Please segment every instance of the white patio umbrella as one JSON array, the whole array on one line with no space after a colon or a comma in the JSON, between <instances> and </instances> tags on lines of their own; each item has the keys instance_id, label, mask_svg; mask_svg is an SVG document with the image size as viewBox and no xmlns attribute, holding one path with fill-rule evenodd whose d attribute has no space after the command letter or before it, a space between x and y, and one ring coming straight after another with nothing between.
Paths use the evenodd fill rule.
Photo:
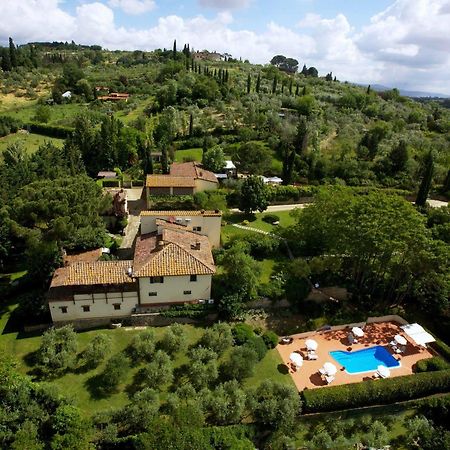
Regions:
<instances>
[{"instance_id":1,"label":"white patio umbrella","mask_svg":"<svg viewBox=\"0 0 450 450\"><path fill-rule=\"evenodd\" d=\"M352 332L355 336L360 337L364 336L364 331L359 327L353 327L352 330Z\"/></svg>"},{"instance_id":2,"label":"white patio umbrella","mask_svg":"<svg viewBox=\"0 0 450 450\"><path fill-rule=\"evenodd\" d=\"M335 365L329 362L326 362L323 367L323 369L328 376L331 376L336 374L337 373L337 369Z\"/></svg>"},{"instance_id":3,"label":"white patio umbrella","mask_svg":"<svg viewBox=\"0 0 450 450\"><path fill-rule=\"evenodd\" d=\"M407 340L401 335L397 334L394 338L394 339L398 344L403 345L407 345Z\"/></svg>"},{"instance_id":4,"label":"white patio umbrella","mask_svg":"<svg viewBox=\"0 0 450 450\"><path fill-rule=\"evenodd\" d=\"M434 342L435 338L429 333L420 325L416 323L412 324L408 324L401 327L408 336L418 345L425 346L427 343Z\"/></svg>"},{"instance_id":5,"label":"white patio umbrella","mask_svg":"<svg viewBox=\"0 0 450 450\"><path fill-rule=\"evenodd\" d=\"M292 352L294 353L291 353L289 358L291 362L295 364L297 367L301 367L303 364L303 357L298 353Z\"/></svg>"},{"instance_id":6,"label":"white patio umbrella","mask_svg":"<svg viewBox=\"0 0 450 450\"><path fill-rule=\"evenodd\" d=\"M305 341L305 345L308 350L317 350L318 346L318 342L312 339L308 339Z\"/></svg>"},{"instance_id":7,"label":"white patio umbrella","mask_svg":"<svg viewBox=\"0 0 450 450\"><path fill-rule=\"evenodd\" d=\"M390 375L390 369L387 367L383 365L379 365L377 368L377 371L382 378L388 378Z\"/></svg>"}]
</instances>

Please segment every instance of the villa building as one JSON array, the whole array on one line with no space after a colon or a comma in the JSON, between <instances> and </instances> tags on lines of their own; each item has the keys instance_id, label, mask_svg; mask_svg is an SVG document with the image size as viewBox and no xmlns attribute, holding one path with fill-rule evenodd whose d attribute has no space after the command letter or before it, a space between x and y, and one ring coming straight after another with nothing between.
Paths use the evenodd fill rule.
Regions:
<instances>
[{"instance_id":1,"label":"villa building","mask_svg":"<svg viewBox=\"0 0 450 450\"><path fill-rule=\"evenodd\" d=\"M220 227L221 213L217 211L180 211L162 212L146 211L141 214L141 235L137 238L133 260L101 261L96 260L102 253L89 252L89 259L81 257L66 259L65 266L56 270L52 280L48 295L48 301L53 322L58 324L75 322L108 323L113 319L124 318L159 307L210 300L212 276L216 270L210 246L220 244Z\"/></svg>"},{"instance_id":2,"label":"villa building","mask_svg":"<svg viewBox=\"0 0 450 450\"><path fill-rule=\"evenodd\" d=\"M146 191L147 197L152 196L181 195L192 195L198 192L215 189L218 187L218 180L215 175L211 172L202 168L201 164L194 162L188 162L186 163L173 163L170 167L170 174L164 175L148 175L146 181Z\"/></svg>"}]
</instances>

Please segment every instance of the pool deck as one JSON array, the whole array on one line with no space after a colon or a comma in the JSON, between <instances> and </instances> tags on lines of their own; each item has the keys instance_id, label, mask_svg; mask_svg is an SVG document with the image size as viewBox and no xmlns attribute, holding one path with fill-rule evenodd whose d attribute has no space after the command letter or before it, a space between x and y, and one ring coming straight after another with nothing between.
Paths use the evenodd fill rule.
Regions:
<instances>
[{"instance_id":1,"label":"pool deck","mask_svg":"<svg viewBox=\"0 0 450 450\"><path fill-rule=\"evenodd\" d=\"M325 362L332 362L338 370L330 386L359 382L372 379L375 371L361 374L348 374L339 363L330 356L328 352L339 350L346 351L350 349L347 338L350 329L335 331L325 331L317 332L307 338L296 335L291 335L294 339L291 344L278 344L277 349L285 366L280 365L279 371L288 370L298 390L319 388L327 385L318 372ZM401 362L401 366L397 368L391 368L391 377L413 374L413 366L420 360L434 356L428 349L415 345L402 331L399 325L395 322L369 323L364 328L364 336L358 339L358 343L351 346L352 351L360 350L377 345L383 346ZM400 355L392 353L389 344L397 333L403 335L408 341L405 352ZM306 359L307 353L304 342L308 339L314 339L319 344L316 353L319 359L311 361ZM293 352L301 353L304 359L303 365L295 371L291 368L289 356Z\"/></svg>"}]
</instances>

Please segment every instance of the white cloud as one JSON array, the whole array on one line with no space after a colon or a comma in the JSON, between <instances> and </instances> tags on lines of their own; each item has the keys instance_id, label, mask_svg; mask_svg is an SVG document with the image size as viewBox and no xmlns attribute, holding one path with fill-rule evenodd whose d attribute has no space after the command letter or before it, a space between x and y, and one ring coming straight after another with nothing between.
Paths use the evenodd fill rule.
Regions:
<instances>
[{"instance_id":1,"label":"white cloud","mask_svg":"<svg viewBox=\"0 0 450 450\"><path fill-rule=\"evenodd\" d=\"M250 4L252 0L199 0L199 4L204 7L213 8L215 9L226 10L244 8Z\"/></svg>"},{"instance_id":2,"label":"white cloud","mask_svg":"<svg viewBox=\"0 0 450 450\"><path fill-rule=\"evenodd\" d=\"M109 0L108 5L114 8L119 8L123 10L126 14L133 15L137 15L145 13L153 10L156 5L154 0Z\"/></svg>"},{"instance_id":3,"label":"white cloud","mask_svg":"<svg viewBox=\"0 0 450 450\"><path fill-rule=\"evenodd\" d=\"M270 21L264 30L258 32L232 27L233 17L229 11L230 5L244 5L245 1L226 1L221 3L229 6L212 18L206 18L202 15L186 18L175 15L159 17L154 25L140 30L118 26L115 21L113 9L100 1L80 4L72 15L65 12L59 0L19 0L8 2L0 0L0 42L6 43L10 35L18 43L41 40L75 41L85 44L98 44L110 49L135 49L150 50L156 48L169 47L175 38L180 45L190 42L191 48L213 50L230 53L236 57L247 58L254 63L267 63L276 54L284 54L310 66L315 65L321 74L331 71L341 80L377 83L417 89L449 92L448 77L450 70L450 35L447 31L447 25L450 21L449 0L397 0L387 9L373 17L368 25L356 31L342 13L328 19L308 13L293 29ZM119 3L123 6L126 0L111 0Z\"/></svg>"}]
</instances>

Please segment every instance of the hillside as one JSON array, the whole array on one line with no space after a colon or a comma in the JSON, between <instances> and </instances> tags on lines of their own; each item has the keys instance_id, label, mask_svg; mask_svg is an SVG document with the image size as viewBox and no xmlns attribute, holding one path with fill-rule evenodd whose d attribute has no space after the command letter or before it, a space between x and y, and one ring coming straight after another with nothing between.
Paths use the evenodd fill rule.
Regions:
<instances>
[{"instance_id":1,"label":"hillside","mask_svg":"<svg viewBox=\"0 0 450 450\"><path fill-rule=\"evenodd\" d=\"M0 74L0 116L15 119L19 127L38 123L32 131L54 137L63 137L75 127L80 114L95 128L104 117L112 116L124 124L131 141L122 161L97 161L87 173L118 167L138 178L142 177L135 138L139 136L161 150L162 141L157 123L160 117L170 116L169 157L178 149L197 148L207 146L221 145L226 154L239 162L240 145L250 142L268 149L263 154L264 163L257 169L261 174L281 176L287 182L322 184L374 185L416 190L421 173L423 156L432 148L435 159L434 185L444 184L450 162L448 147L450 113L437 102L420 103L400 95L397 90L378 92L334 80L333 76L317 77L313 70L300 73L284 72L272 65L260 66L234 60L223 61L193 60L186 47L182 52L164 51L144 52L104 51L97 46L85 47L68 44L37 44L19 47L24 66ZM105 101L110 92L127 93L131 96L126 100ZM304 120L304 141L298 146L298 115ZM71 99L65 99L60 96L67 91L71 91ZM293 168L287 163L294 150ZM0 134L8 134L7 127L2 127Z\"/></svg>"}]
</instances>

